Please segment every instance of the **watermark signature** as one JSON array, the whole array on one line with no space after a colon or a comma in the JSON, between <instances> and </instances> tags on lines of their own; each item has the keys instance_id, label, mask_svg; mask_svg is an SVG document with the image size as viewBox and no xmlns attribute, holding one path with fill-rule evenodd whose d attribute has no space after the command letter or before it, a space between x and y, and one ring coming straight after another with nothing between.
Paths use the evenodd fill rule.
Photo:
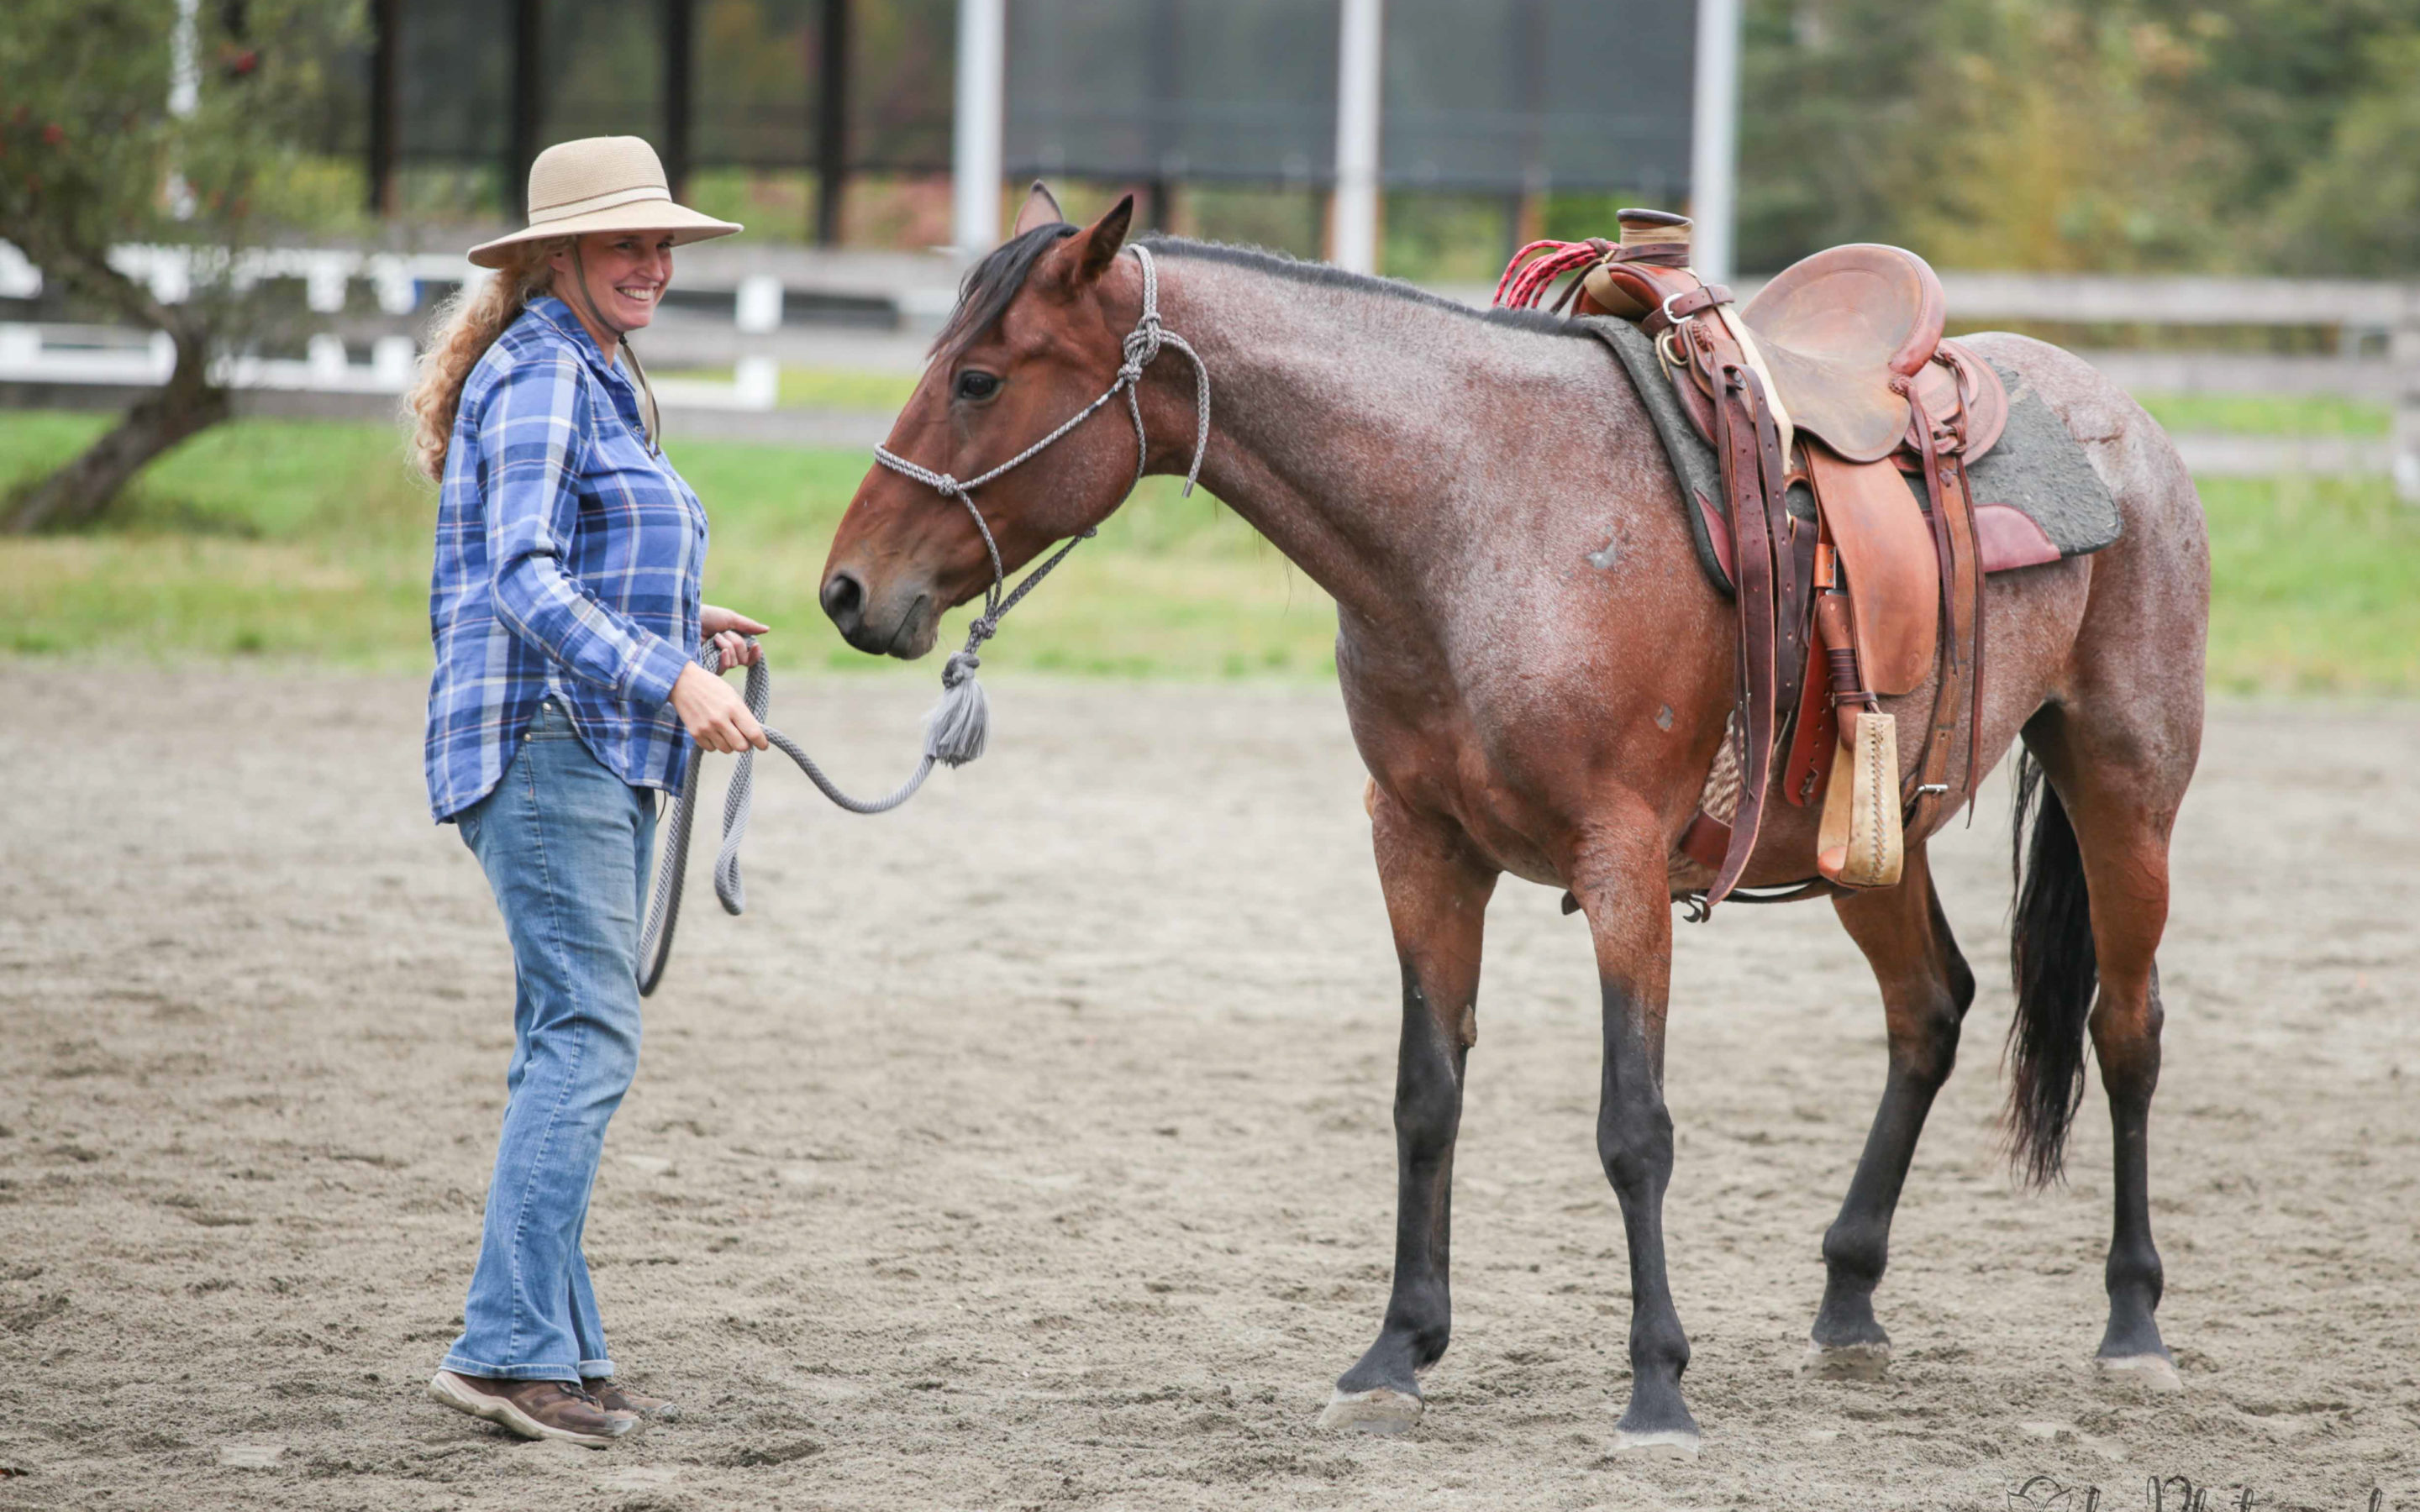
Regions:
<instances>
[{"instance_id":1,"label":"watermark signature","mask_svg":"<svg viewBox=\"0 0 2420 1512\"><path fill-rule=\"evenodd\" d=\"M2139 1505L2147 1512L2257 1512L2272 1505L2252 1485L2208 1486L2178 1474L2144 1479ZM2009 1512L2118 1512L2128 1500L2122 1491L2109 1491L2098 1485L2064 1482L2050 1474L2036 1474L2008 1489L2006 1504ZM2364 1512L2394 1512L2385 1502L2382 1487L2371 1489Z\"/></svg>"}]
</instances>

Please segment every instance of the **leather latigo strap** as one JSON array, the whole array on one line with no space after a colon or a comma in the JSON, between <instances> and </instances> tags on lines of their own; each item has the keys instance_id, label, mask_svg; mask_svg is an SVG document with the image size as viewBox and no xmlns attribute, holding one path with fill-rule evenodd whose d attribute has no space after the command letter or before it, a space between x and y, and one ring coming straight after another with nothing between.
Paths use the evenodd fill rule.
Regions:
<instances>
[{"instance_id":1,"label":"leather latigo strap","mask_svg":"<svg viewBox=\"0 0 2420 1512\"><path fill-rule=\"evenodd\" d=\"M1717 447L1732 519L1742 677L1740 735L1743 742L1740 795L1724 860L1707 895L1706 907L1720 902L1738 884L1755 849L1771 779L1772 761L1785 714L1794 708L1804 669L1804 625L1807 608L1799 579L1792 523L1786 507L1787 476L1777 432L1761 379L1719 321L1700 320L1688 325L1689 344L1713 366L1716 386Z\"/></svg>"},{"instance_id":2,"label":"leather latigo strap","mask_svg":"<svg viewBox=\"0 0 2420 1512\"><path fill-rule=\"evenodd\" d=\"M1774 626L1776 623L1776 568L1771 517L1764 506L1758 418L1752 407L1761 389L1743 360L1734 359L1721 363L1715 409L1719 456L1732 518L1741 676L1741 787L1726 856L1708 896L1708 906L1722 900L1738 880L1754 847L1767 785L1777 700ZM1692 345L1708 340L1701 332L1691 331Z\"/></svg>"},{"instance_id":3,"label":"leather latigo strap","mask_svg":"<svg viewBox=\"0 0 2420 1512\"><path fill-rule=\"evenodd\" d=\"M1737 728L1741 742L1739 803L1728 827L1701 813L1693 823L1683 848L1716 870L1705 906L1720 902L1739 884L1756 846L1778 740L1798 704L1807 670L1807 584L1816 532L1794 521L1787 510L1788 463L1762 379L1725 320L1710 313L1732 301L1729 288L1704 285L1684 268L1643 255L1603 262L1591 276L1606 297L1640 309L1639 325L1675 359L1691 366L1712 410L1708 429L1721 470L1737 596L1740 674Z\"/></svg>"},{"instance_id":4,"label":"leather latigo strap","mask_svg":"<svg viewBox=\"0 0 2420 1512\"><path fill-rule=\"evenodd\" d=\"M1962 799L1972 796L1978 764L1981 702L1982 573L1962 456L1959 415L1944 421L1913 400L1917 409L1916 430L1940 569L1943 625L1934 704L1923 757L1903 792L1904 827L1911 844L1929 833L1948 795L1950 763L1962 717L1968 722L1968 760L1960 789Z\"/></svg>"}]
</instances>

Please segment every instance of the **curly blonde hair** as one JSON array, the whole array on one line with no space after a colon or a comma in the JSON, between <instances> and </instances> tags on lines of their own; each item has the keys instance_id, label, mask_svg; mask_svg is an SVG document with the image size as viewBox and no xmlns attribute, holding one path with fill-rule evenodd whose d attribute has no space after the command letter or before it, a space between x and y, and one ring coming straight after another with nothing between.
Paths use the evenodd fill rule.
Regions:
<instances>
[{"instance_id":1,"label":"curly blonde hair","mask_svg":"<svg viewBox=\"0 0 2420 1512\"><path fill-rule=\"evenodd\" d=\"M551 238L513 245L506 265L483 281L466 285L439 308L430 343L419 360L417 377L404 398L403 413L410 434L408 444L412 466L430 481L442 481L463 387L473 368L535 296L551 291L554 277L548 257L570 245L571 238Z\"/></svg>"}]
</instances>

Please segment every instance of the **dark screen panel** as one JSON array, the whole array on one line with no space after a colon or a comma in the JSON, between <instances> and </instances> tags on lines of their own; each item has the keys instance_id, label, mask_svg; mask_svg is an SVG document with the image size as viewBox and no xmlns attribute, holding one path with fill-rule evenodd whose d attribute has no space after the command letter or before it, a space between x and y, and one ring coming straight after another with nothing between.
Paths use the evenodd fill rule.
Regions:
<instances>
[{"instance_id":1,"label":"dark screen panel","mask_svg":"<svg viewBox=\"0 0 2420 1512\"><path fill-rule=\"evenodd\" d=\"M1011 0L1005 161L1009 174L1323 185L1333 178L1338 23L1337 0ZM1382 172L1388 185L1491 192L1550 188L1682 191L1686 187L1693 8L1662 0L1387 0ZM699 166L812 167L824 0L696 0L693 162ZM956 0L852 0L848 162L859 171L946 171L950 163ZM496 0L404 0L400 7L400 154L409 161L494 161L503 155L509 115L510 7ZM662 135L659 0L543 0L542 140L614 132Z\"/></svg>"},{"instance_id":2,"label":"dark screen panel","mask_svg":"<svg viewBox=\"0 0 2420 1512\"><path fill-rule=\"evenodd\" d=\"M1687 183L1694 8L1653 0L1387 0L1381 169L1389 185L1471 190L1680 188Z\"/></svg>"},{"instance_id":3,"label":"dark screen panel","mask_svg":"<svg viewBox=\"0 0 2420 1512\"><path fill-rule=\"evenodd\" d=\"M815 124L824 0L693 0L692 162L697 166L811 167L816 159ZM511 7L499 0L403 0L398 8L399 152L408 162L492 162L504 155L510 115ZM956 8L954 0L852 0L847 157L852 167L869 171L945 172L950 162ZM541 142L600 134L638 134L661 144L663 9L659 0L542 0ZM350 76L365 78L366 59L348 62Z\"/></svg>"},{"instance_id":4,"label":"dark screen panel","mask_svg":"<svg viewBox=\"0 0 2420 1512\"><path fill-rule=\"evenodd\" d=\"M1018 0L1010 7L1005 158L1011 176L1072 174L1078 177L1317 181L1332 176L1338 55L1335 0Z\"/></svg>"},{"instance_id":5,"label":"dark screen panel","mask_svg":"<svg viewBox=\"0 0 2420 1512\"><path fill-rule=\"evenodd\" d=\"M1326 182L1333 178L1339 17L1337 0L1016 0L1010 8L1006 159L1011 176L1065 174L1109 178L1177 178ZM1465 190L1669 188L1686 185L1694 9L1667 0L1388 0L1385 9L1381 173L1388 185Z\"/></svg>"},{"instance_id":6,"label":"dark screen panel","mask_svg":"<svg viewBox=\"0 0 2420 1512\"><path fill-rule=\"evenodd\" d=\"M504 154L508 128L511 31L509 7L492 0L406 0L398 8L397 123L399 154L408 160L493 161Z\"/></svg>"},{"instance_id":7,"label":"dark screen panel","mask_svg":"<svg viewBox=\"0 0 2420 1512\"><path fill-rule=\"evenodd\" d=\"M663 52L661 10L656 0L552 0L543 17L539 142L546 145L588 136L631 134L658 141L661 135Z\"/></svg>"}]
</instances>

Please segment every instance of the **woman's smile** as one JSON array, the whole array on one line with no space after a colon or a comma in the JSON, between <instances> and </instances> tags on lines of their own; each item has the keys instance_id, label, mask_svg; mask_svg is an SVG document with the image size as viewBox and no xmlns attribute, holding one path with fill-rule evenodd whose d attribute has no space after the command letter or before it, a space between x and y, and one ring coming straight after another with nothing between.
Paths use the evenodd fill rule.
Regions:
<instances>
[{"instance_id":1,"label":"woman's smile","mask_svg":"<svg viewBox=\"0 0 2420 1512\"><path fill-rule=\"evenodd\" d=\"M613 298L610 310L617 324L627 330L639 328L648 324L664 285L659 282L633 281L614 285L611 291Z\"/></svg>"},{"instance_id":2,"label":"woman's smile","mask_svg":"<svg viewBox=\"0 0 2420 1512\"><path fill-rule=\"evenodd\" d=\"M576 246L549 257L560 280L577 278L580 286L567 301L603 350L613 351L621 334L648 326L673 274L673 236L666 231L612 231L581 236Z\"/></svg>"}]
</instances>

